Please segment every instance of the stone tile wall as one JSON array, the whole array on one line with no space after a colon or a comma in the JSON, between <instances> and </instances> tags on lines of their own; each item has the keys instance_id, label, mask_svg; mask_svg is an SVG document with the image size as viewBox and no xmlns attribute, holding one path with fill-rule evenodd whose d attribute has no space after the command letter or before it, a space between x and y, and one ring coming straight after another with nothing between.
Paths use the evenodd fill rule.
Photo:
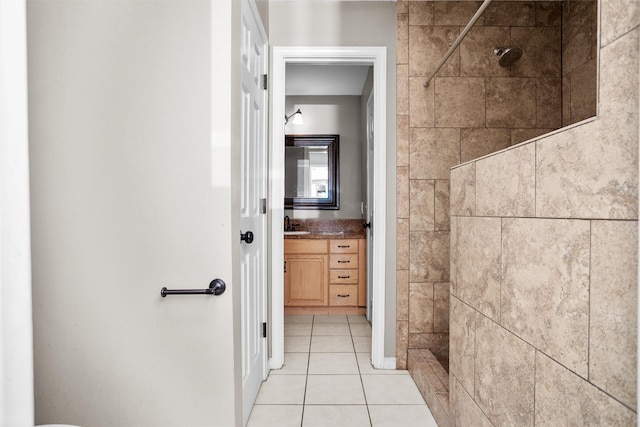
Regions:
<instances>
[{"instance_id":1,"label":"stone tile wall","mask_svg":"<svg viewBox=\"0 0 640 427\"><path fill-rule=\"evenodd\" d=\"M634 0L615 0L615 6L603 1L600 55L599 116L592 121L454 168L451 173L450 413L454 425L636 425L638 241L638 165L640 50L640 3Z\"/></svg>"},{"instance_id":2,"label":"stone tile wall","mask_svg":"<svg viewBox=\"0 0 640 427\"><path fill-rule=\"evenodd\" d=\"M448 358L450 258L449 184L451 167L548 132L562 125L561 52L562 2L493 2L428 87L422 86L427 77L482 3L472 1L397 1L397 145L397 367L406 368L407 348L428 348L439 358ZM493 48L516 45L524 50L524 56L510 68L500 67ZM508 205L487 205L480 208L489 212L529 212L533 210L532 193ZM505 175L511 171L494 171L490 169L479 171L478 179L484 182L495 172ZM530 167L522 176L531 179L534 170ZM514 195L520 189L517 183L508 188ZM499 187L482 186L490 194Z\"/></svg>"},{"instance_id":3,"label":"stone tile wall","mask_svg":"<svg viewBox=\"0 0 640 427\"><path fill-rule=\"evenodd\" d=\"M563 109L562 124L566 126L596 115L597 91L597 4L596 0L563 0L562 27L562 71Z\"/></svg>"}]
</instances>

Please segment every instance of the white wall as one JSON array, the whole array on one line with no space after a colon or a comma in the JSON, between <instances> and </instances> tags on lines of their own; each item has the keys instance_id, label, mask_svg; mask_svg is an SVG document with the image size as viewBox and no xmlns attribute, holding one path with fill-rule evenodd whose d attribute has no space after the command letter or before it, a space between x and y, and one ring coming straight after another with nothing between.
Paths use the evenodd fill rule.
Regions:
<instances>
[{"instance_id":1,"label":"white wall","mask_svg":"<svg viewBox=\"0 0 640 427\"><path fill-rule=\"evenodd\" d=\"M291 121L287 124L285 129L287 134L336 134L340 135L339 148L339 154L340 210L285 210L285 214L293 218L348 219L356 219L361 217L360 210L360 204L362 200L361 175L362 168L360 159L362 139L360 124L360 96L286 96L285 109L288 113L295 111L299 108L303 113L304 125L296 125Z\"/></svg>"},{"instance_id":2,"label":"white wall","mask_svg":"<svg viewBox=\"0 0 640 427\"><path fill-rule=\"evenodd\" d=\"M118 425L155 426L213 425L232 426L240 419L240 367L233 355L240 354L239 310L238 209L239 94L239 2L195 0L93 2L81 0L57 2L35 0L28 3L29 86L31 149L35 378L36 423L65 423L88 426ZM228 291L219 297L193 296L160 298L160 288L205 288L215 276L227 281Z\"/></svg>"},{"instance_id":3,"label":"white wall","mask_svg":"<svg viewBox=\"0 0 640 427\"><path fill-rule=\"evenodd\" d=\"M396 91L396 68L395 64L396 52L396 3L387 1L381 2L370 1L362 2L304 2L271 2L269 9L269 37L271 46L387 46L387 133L386 137L387 143L387 221L386 225L387 235L382 238L386 241L386 286L385 357L395 357L396 303L395 269L396 259Z\"/></svg>"},{"instance_id":4,"label":"white wall","mask_svg":"<svg viewBox=\"0 0 640 427\"><path fill-rule=\"evenodd\" d=\"M255 3L259 12L263 25L268 35L269 31L269 26L268 28L269 20L269 4L270 4L269 0L255 0Z\"/></svg>"},{"instance_id":5,"label":"white wall","mask_svg":"<svg viewBox=\"0 0 640 427\"><path fill-rule=\"evenodd\" d=\"M0 0L0 175L0 426L33 426L33 360L31 294L31 275L30 254L27 107L26 4L25 0Z\"/></svg>"}]
</instances>

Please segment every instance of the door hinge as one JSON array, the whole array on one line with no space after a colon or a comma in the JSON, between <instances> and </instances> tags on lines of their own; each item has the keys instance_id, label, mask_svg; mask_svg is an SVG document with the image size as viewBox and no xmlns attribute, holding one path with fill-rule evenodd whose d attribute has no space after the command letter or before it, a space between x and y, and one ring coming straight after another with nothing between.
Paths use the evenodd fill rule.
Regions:
<instances>
[{"instance_id":1,"label":"door hinge","mask_svg":"<svg viewBox=\"0 0 640 427\"><path fill-rule=\"evenodd\" d=\"M261 201L261 210L262 214L266 214L267 212L267 200L266 198L262 198Z\"/></svg>"},{"instance_id":2,"label":"door hinge","mask_svg":"<svg viewBox=\"0 0 640 427\"><path fill-rule=\"evenodd\" d=\"M263 74L262 77L262 83L263 87L262 88L263 90L267 90L268 88L268 76L267 74Z\"/></svg>"},{"instance_id":3,"label":"door hinge","mask_svg":"<svg viewBox=\"0 0 640 427\"><path fill-rule=\"evenodd\" d=\"M268 323L264 322L262 324L262 332L263 338L266 338L267 336L267 324Z\"/></svg>"},{"instance_id":4,"label":"door hinge","mask_svg":"<svg viewBox=\"0 0 640 427\"><path fill-rule=\"evenodd\" d=\"M287 271L287 261L284 261L284 273L288 272Z\"/></svg>"}]
</instances>

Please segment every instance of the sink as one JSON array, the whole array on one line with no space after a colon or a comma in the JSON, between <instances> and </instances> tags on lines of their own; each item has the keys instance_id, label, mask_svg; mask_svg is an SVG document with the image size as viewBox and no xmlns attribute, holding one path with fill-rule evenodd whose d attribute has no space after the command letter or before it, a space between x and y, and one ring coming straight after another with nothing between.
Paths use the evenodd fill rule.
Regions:
<instances>
[{"instance_id":1,"label":"sink","mask_svg":"<svg viewBox=\"0 0 640 427\"><path fill-rule=\"evenodd\" d=\"M303 235L310 234L310 232L308 231L284 231L284 235Z\"/></svg>"}]
</instances>

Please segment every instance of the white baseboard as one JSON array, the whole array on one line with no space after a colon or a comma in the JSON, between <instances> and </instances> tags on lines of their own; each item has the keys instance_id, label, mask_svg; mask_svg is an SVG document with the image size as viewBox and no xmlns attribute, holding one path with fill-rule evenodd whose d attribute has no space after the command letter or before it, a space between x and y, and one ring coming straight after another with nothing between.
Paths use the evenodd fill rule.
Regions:
<instances>
[{"instance_id":1,"label":"white baseboard","mask_svg":"<svg viewBox=\"0 0 640 427\"><path fill-rule=\"evenodd\" d=\"M283 365L283 362L275 359L275 358L271 357L273 358L269 358L269 366L271 370L277 370L282 369Z\"/></svg>"},{"instance_id":2,"label":"white baseboard","mask_svg":"<svg viewBox=\"0 0 640 427\"><path fill-rule=\"evenodd\" d=\"M395 370L396 368L396 357L385 357L383 361L383 369Z\"/></svg>"}]
</instances>

